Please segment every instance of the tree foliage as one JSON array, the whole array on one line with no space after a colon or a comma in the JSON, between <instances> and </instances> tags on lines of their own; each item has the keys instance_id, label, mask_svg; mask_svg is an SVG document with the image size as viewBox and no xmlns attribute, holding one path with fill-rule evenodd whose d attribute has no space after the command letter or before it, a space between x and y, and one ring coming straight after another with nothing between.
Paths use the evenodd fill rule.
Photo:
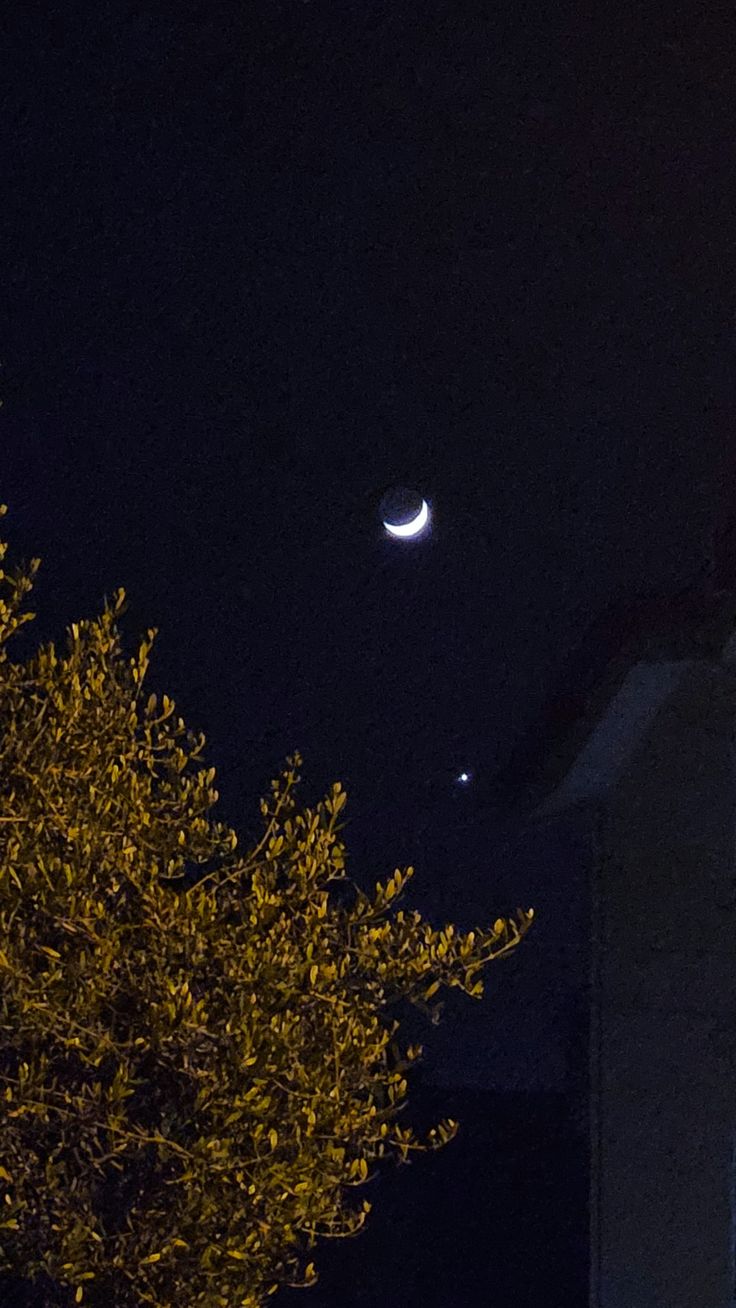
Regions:
<instances>
[{"instance_id":1,"label":"tree foliage","mask_svg":"<svg viewBox=\"0 0 736 1308\"><path fill-rule=\"evenodd\" d=\"M125 659L116 622L126 603L122 588L98 620L71 624L63 658L50 642L22 665L8 659L7 640L35 614L22 611L40 560L0 577L0 1269L19 1277L48 1276L85 1305L226 1308L257 1308L282 1285L311 1285L317 1277L310 1254L318 1237L351 1236L360 1230L370 1206L352 1199L382 1159L440 1146L452 1137L458 1124L444 1120L421 1142L397 1121L406 1101L406 1074L421 1048L398 1049L391 1005L406 999L438 1018L431 1003L442 985L481 995L483 967L514 948L531 923L532 910L464 935L449 925L439 931L396 907L413 869L398 870L369 897L347 877L339 820L347 796L338 783L315 809L296 810L297 753L261 803L264 836L247 855L238 854L236 832L206 816L217 800L213 768L197 767L205 741L186 730L172 700L142 691L156 629L149 630L135 658Z\"/></svg>"}]
</instances>

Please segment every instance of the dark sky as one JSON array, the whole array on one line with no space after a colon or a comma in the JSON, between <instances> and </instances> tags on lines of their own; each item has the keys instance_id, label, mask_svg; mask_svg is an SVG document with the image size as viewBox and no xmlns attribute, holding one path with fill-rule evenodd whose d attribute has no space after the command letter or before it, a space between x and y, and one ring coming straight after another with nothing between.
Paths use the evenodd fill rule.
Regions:
<instances>
[{"instance_id":1,"label":"dark sky","mask_svg":"<svg viewBox=\"0 0 736 1308\"><path fill-rule=\"evenodd\" d=\"M733 225L728 196L733 119L730 72L715 17L685 26L617 13L615 18L468 3L400 5L294 4L24 7L5 20L5 134L10 148L3 203L2 495L14 549L44 558L26 648L101 610L104 595L124 584L132 605L123 623L132 645L149 624L160 628L149 677L207 737L225 815L246 834L259 828L257 800L292 748L304 754L304 798L314 802L336 777L348 787L352 867L368 879L415 861L414 901L459 919L496 912L488 868L498 818L489 801L494 773L535 719L590 620L618 596L679 588L701 565L732 445ZM433 534L411 549L384 538L377 511L383 490L395 480L418 487L434 504ZM452 777L467 766L475 780L461 796Z\"/></svg>"},{"instance_id":2,"label":"dark sky","mask_svg":"<svg viewBox=\"0 0 736 1308\"><path fill-rule=\"evenodd\" d=\"M457 0L399 3L80 4L61 5L15 6L3 20L3 254L0 497L11 509L2 531L17 554L44 558L33 604L39 614L18 652L101 610L104 596L123 584L132 603L122 623L132 648L147 626L159 626L149 678L208 739L208 759L217 766L221 813L244 833L259 829L258 799L292 748L304 754L304 801L315 802L334 778L347 785L353 872L367 882L414 861L413 902L464 924L496 914L490 867L499 818L489 806L491 780L554 687L556 674L592 619L616 596L678 589L701 567L733 443L733 108L732 27L709 5L687 22L637 6L507 6ZM395 480L415 486L434 502L433 534L410 550L384 538L377 515L381 493ZM470 766L474 785L459 795L452 776ZM530 902L521 868L511 904Z\"/></svg>"}]
</instances>

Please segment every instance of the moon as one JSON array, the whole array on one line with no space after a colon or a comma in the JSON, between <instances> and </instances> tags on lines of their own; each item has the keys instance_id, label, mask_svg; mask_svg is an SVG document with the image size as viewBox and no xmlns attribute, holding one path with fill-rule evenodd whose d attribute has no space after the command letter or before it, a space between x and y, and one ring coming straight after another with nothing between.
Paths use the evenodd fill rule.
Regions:
<instances>
[{"instance_id":1,"label":"moon","mask_svg":"<svg viewBox=\"0 0 736 1308\"><path fill-rule=\"evenodd\" d=\"M421 507L415 517L404 523L393 523L384 519L383 524L387 532L394 537L403 538L415 537L425 528L429 519L429 508L426 500L422 499Z\"/></svg>"}]
</instances>

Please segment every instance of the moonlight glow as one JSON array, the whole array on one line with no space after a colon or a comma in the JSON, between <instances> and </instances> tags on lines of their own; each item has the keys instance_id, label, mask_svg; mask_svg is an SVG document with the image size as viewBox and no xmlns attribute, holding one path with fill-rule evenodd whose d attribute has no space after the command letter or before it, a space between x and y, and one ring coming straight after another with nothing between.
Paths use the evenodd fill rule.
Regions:
<instances>
[{"instance_id":1,"label":"moonlight glow","mask_svg":"<svg viewBox=\"0 0 736 1308\"><path fill-rule=\"evenodd\" d=\"M383 526L390 535L401 538L408 538L417 536L427 525L429 518L429 508L427 502L423 498L420 510L416 516L407 523L399 524L384 520Z\"/></svg>"}]
</instances>

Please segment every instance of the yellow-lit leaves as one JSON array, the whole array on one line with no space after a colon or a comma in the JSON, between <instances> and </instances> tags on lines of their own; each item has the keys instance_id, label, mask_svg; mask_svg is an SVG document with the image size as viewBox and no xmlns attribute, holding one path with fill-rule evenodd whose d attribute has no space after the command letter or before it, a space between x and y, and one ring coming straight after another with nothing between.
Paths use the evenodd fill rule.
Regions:
<instances>
[{"instance_id":1,"label":"yellow-lit leaves","mask_svg":"<svg viewBox=\"0 0 736 1308\"><path fill-rule=\"evenodd\" d=\"M347 1185L354 1186L363 1184L368 1179L368 1164L365 1157L360 1157L352 1160L348 1166L347 1170L343 1183Z\"/></svg>"},{"instance_id":2,"label":"yellow-lit leaves","mask_svg":"<svg viewBox=\"0 0 736 1308\"><path fill-rule=\"evenodd\" d=\"M380 908L394 900L402 893L405 886L414 874L414 869L409 867L402 873L398 868L386 884L376 883L376 905Z\"/></svg>"},{"instance_id":3,"label":"yellow-lit leaves","mask_svg":"<svg viewBox=\"0 0 736 1308\"><path fill-rule=\"evenodd\" d=\"M339 814L345 805L347 800L347 796L338 781L332 784L330 797L325 802L325 806L328 813L334 818Z\"/></svg>"},{"instance_id":4,"label":"yellow-lit leaves","mask_svg":"<svg viewBox=\"0 0 736 1308\"><path fill-rule=\"evenodd\" d=\"M344 877L345 853L336 835L347 796L337 781L317 808L297 812L293 792L302 758L295 753L262 804L263 838L238 858L236 833L209 819L215 768L188 768L205 746L175 716L172 699L140 695L155 628L131 661L123 658L115 620L125 599L122 588L98 622L74 624L69 658L57 658L51 645L26 667L0 663L6 716L0 739L0 778L7 794L24 796L0 826L0 927L12 921L12 933L0 938L0 1020L11 1033L0 1118L1 1179L8 1185L3 1243L20 1260L49 1209L60 1261L48 1270L78 1288L87 1276L109 1273L113 1257L136 1269L150 1307L211 1298L214 1275L222 1303L258 1308L271 1285L313 1283L313 1263L300 1275L299 1239L354 1235L371 1207L355 1212L345 1202L346 1187L364 1185L374 1164L393 1152L406 1161L411 1150L438 1147L452 1136L452 1124L440 1124L423 1145L395 1123L409 1089L403 1073L422 1052L418 1044L399 1055L388 1008L395 999L431 1000L442 986L457 985L477 994L483 967L519 942L532 917L463 935L449 924L437 933L414 912L395 911L413 869L397 870L372 898L353 885L350 909L331 890ZM153 1192L162 1183L176 1203L143 1221L135 1209L124 1242L91 1233L83 1198L108 1167L129 1181L142 1148L151 1151ZM15 611L22 588L6 575L0 611L0 648L20 623ZM139 1126L155 1086L158 1126ZM198 867L197 885L182 885L187 867ZM38 979L39 954L57 964ZM38 1257L52 1256L51 1240Z\"/></svg>"},{"instance_id":5,"label":"yellow-lit leaves","mask_svg":"<svg viewBox=\"0 0 736 1308\"><path fill-rule=\"evenodd\" d=\"M440 1122L437 1127L431 1128L428 1134L428 1144L431 1149L439 1149L451 1141L456 1135L460 1125L452 1119L447 1119Z\"/></svg>"},{"instance_id":6,"label":"yellow-lit leaves","mask_svg":"<svg viewBox=\"0 0 736 1308\"><path fill-rule=\"evenodd\" d=\"M162 697L162 709L161 713L157 718L153 718L157 705L157 695L153 693L149 696L146 706L146 716L154 721L158 725L170 718L175 708L175 702L170 699L165 693Z\"/></svg>"}]
</instances>

